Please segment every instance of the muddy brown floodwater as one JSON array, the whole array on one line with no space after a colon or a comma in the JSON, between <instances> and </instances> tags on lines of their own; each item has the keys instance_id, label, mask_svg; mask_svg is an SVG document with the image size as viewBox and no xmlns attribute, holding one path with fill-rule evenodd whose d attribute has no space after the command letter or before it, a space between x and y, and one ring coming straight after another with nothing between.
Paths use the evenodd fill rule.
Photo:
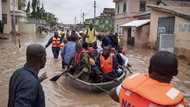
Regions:
<instances>
[{"instance_id":1,"label":"muddy brown floodwater","mask_svg":"<svg viewBox=\"0 0 190 107\"><path fill-rule=\"evenodd\" d=\"M46 100L46 106L49 107L109 107L113 107L117 106L117 103L113 102L108 95L104 94L105 93L100 94L96 94L90 93L75 89L66 83L64 81L64 76L60 78L57 82L52 82L48 79L55 75L62 72L61 69L61 58L57 59L59 60L53 60L51 52L51 47L47 48L47 59L46 67L42 70L41 71L39 75L44 72L47 72L49 78L45 80L42 84L43 84L43 88L45 92ZM46 36L50 34L45 34L47 35L41 35L35 36L25 35L20 38L22 38L21 43L22 46L19 50L18 45L18 40L14 38L9 40L0 40L0 95L0 107L5 107L7 106L8 94L8 85L10 77L15 70L16 69L23 66L23 65L25 61L25 50L27 46L28 45L32 43L39 43L43 45L45 45L47 41L50 36ZM133 72L147 72L147 70L149 63L148 63L151 56L154 52L150 50L136 49L129 48L127 51L127 55L129 58L130 63L133 65ZM187 64L186 61L180 60L179 63L179 70L180 72L178 76L173 80L173 84L185 94L186 98L190 101L190 68Z\"/></svg>"}]
</instances>

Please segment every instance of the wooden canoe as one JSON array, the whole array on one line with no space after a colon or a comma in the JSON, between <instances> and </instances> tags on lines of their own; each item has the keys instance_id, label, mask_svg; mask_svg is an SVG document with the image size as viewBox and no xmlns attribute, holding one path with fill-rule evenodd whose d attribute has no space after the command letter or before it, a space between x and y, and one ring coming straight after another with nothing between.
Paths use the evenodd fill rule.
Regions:
<instances>
[{"instance_id":1,"label":"wooden canoe","mask_svg":"<svg viewBox=\"0 0 190 107\"><path fill-rule=\"evenodd\" d=\"M78 78L74 78L76 77L72 75L72 74L68 72L67 74L66 72L66 76L65 81L75 88L85 91L94 92L98 92L109 91L114 88L121 84L123 80L124 80L126 76L126 72L122 72L124 73L119 77L114 80L106 82L96 83L92 83L84 81Z\"/></svg>"}]
</instances>

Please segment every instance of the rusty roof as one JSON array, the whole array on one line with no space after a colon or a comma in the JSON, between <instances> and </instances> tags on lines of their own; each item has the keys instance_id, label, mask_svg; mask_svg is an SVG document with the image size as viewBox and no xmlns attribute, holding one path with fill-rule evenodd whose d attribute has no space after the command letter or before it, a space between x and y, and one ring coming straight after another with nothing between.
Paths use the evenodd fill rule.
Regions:
<instances>
[{"instance_id":1,"label":"rusty roof","mask_svg":"<svg viewBox=\"0 0 190 107\"><path fill-rule=\"evenodd\" d=\"M150 4L146 6L149 7L153 9L154 10L158 11L163 12L177 16L182 17L186 19L190 20L190 13L188 12L183 11L176 9L166 6L162 6L152 5L151 6Z\"/></svg>"}]
</instances>

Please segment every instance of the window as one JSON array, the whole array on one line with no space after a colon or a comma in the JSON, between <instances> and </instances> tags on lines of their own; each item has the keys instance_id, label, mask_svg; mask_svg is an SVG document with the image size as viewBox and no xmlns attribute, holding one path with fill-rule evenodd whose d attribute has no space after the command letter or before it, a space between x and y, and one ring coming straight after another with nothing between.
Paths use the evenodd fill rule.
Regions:
<instances>
[{"instance_id":1,"label":"window","mask_svg":"<svg viewBox=\"0 0 190 107\"><path fill-rule=\"evenodd\" d=\"M140 10L141 12L145 12L146 10L146 1L144 0L140 0Z\"/></svg>"},{"instance_id":2,"label":"window","mask_svg":"<svg viewBox=\"0 0 190 107\"><path fill-rule=\"evenodd\" d=\"M7 0L2 0L2 2L7 2Z\"/></svg>"},{"instance_id":3,"label":"window","mask_svg":"<svg viewBox=\"0 0 190 107\"><path fill-rule=\"evenodd\" d=\"M123 7L123 11L125 14L127 7L126 6L126 2L124 2Z\"/></svg>"},{"instance_id":4,"label":"window","mask_svg":"<svg viewBox=\"0 0 190 107\"><path fill-rule=\"evenodd\" d=\"M3 24L7 24L7 14L2 14L2 18Z\"/></svg>"}]
</instances>

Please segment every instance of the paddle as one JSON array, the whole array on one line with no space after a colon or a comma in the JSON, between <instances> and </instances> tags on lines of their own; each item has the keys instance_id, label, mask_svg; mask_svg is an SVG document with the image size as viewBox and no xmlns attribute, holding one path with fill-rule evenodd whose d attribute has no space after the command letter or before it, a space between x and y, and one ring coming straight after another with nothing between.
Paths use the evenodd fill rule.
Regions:
<instances>
[{"instance_id":1,"label":"paddle","mask_svg":"<svg viewBox=\"0 0 190 107\"><path fill-rule=\"evenodd\" d=\"M69 71L71 70L69 69L65 70L67 71L61 73L61 74L56 75L49 80L51 81L56 81L63 75Z\"/></svg>"},{"instance_id":2,"label":"paddle","mask_svg":"<svg viewBox=\"0 0 190 107\"><path fill-rule=\"evenodd\" d=\"M130 74L132 74L133 73L129 67L126 67Z\"/></svg>"}]
</instances>

